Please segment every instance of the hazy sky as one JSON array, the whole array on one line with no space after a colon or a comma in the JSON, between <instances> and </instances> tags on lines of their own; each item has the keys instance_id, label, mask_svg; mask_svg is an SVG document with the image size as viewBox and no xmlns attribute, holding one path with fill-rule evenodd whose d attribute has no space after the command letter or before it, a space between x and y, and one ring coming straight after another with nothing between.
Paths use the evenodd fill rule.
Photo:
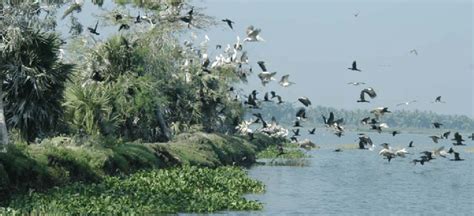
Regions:
<instances>
[{"instance_id":1,"label":"hazy sky","mask_svg":"<svg viewBox=\"0 0 474 216\"><path fill-rule=\"evenodd\" d=\"M474 118L473 25L473 3L469 0L449 0L443 1L429 0L352 1L330 0L196 0L192 3L206 8L204 12L219 19L228 18L235 21L234 31L230 30L225 23L210 29L210 31L197 33L207 34L211 40L210 45L234 43L237 35L244 39L246 26L251 25L262 29L261 35L267 42L245 44L244 49L248 50L251 63L256 73L249 78L249 89L257 89L261 92L275 90L289 101L295 101L298 96L308 96L315 105L322 105L348 109L357 108L369 109L379 106L388 106L392 109L410 109L431 110L438 113L464 114ZM290 74L290 79L297 84L287 88L280 87L275 81L263 88L256 75L260 70L255 62L265 60L268 70L277 72L278 79L285 74ZM87 1L78 17L85 26L93 26L97 19L89 14L101 14L96 8ZM369 104L356 102L363 87L373 87L379 95ZM361 72L347 70L356 59ZM420 102L396 108L395 104L411 100ZM447 104L435 104L431 103L439 94ZM365 86L350 86L346 84L353 81L367 82ZM109 10L114 7L107 1L103 8ZM420 55L410 54L411 49L416 49ZM109 30L115 32L117 27L110 27ZM212 49L211 55L220 52Z\"/></svg>"},{"instance_id":2,"label":"hazy sky","mask_svg":"<svg viewBox=\"0 0 474 216\"><path fill-rule=\"evenodd\" d=\"M277 71L279 76L286 74L297 84L284 89L275 82L263 88L254 74L252 78L251 86L262 91L276 90L283 96L294 101L299 96L307 96L317 105L325 105L340 108L371 108L383 105L396 109L412 109L431 110L439 113L464 114L474 118L473 61L473 2L465 1L399 0L395 1L285 0L204 0L195 2L207 8L205 12L219 19L228 18L236 22L233 32L224 23L207 33L214 43L229 43L235 41L236 35L244 36L246 27L251 24L262 29L261 35L267 42L247 44L247 48L256 72L261 72L255 61L264 60L269 71ZM355 103L362 88L346 85L352 81L363 81L376 90L379 96L369 104ZM363 70L361 73L348 70L353 60L357 60L359 67ZM420 102L397 108L395 104L409 100L416 100ZM441 95L447 104L435 104L431 103L437 95ZM409 54L411 49L416 49L420 55ZM359 13L358 18L353 15Z\"/></svg>"}]
</instances>

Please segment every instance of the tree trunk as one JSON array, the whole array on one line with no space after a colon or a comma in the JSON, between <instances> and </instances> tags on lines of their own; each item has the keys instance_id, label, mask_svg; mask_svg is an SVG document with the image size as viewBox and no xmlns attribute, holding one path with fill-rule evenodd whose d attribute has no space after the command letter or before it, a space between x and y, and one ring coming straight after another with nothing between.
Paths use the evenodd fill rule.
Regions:
<instances>
[{"instance_id":1,"label":"tree trunk","mask_svg":"<svg viewBox=\"0 0 474 216\"><path fill-rule=\"evenodd\" d=\"M4 148L9 142L8 131L6 125L6 121L4 113L3 96L3 92L1 82L0 84L0 151L4 150Z\"/></svg>"},{"instance_id":2,"label":"tree trunk","mask_svg":"<svg viewBox=\"0 0 474 216\"><path fill-rule=\"evenodd\" d=\"M160 128L160 130L163 135L164 141L168 142L169 141L171 140L171 134L170 130L167 125L160 108L158 107L156 111L157 120Z\"/></svg>"}]
</instances>

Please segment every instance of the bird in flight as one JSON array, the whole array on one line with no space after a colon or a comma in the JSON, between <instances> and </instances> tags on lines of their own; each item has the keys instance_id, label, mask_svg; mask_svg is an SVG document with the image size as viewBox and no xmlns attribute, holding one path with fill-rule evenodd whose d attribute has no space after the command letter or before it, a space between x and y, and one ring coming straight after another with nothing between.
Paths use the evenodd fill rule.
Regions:
<instances>
[{"instance_id":1,"label":"bird in flight","mask_svg":"<svg viewBox=\"0 0 474 216\"><path fill-rule=\"evenodd\" d=\"M311 106L311 101L306 97L299 97L298 100L299 101L305 106L308 107L310 104Z\"/></svg>"},{"instance_id":2,"label":"bird in flight","mask_svg":"<svg viewBox=\"0 0 474 216\"><path fill-rule=\"evenodd\" d=\"M100 21L97 21L95 27L93 28L89 27L86 29L88 29L90 33L97 35L99 35L101 34L97 32L98 22Z\"/></svg>"},{"instance_id":3,"label":"bird in flight","mask_svg":"<svg viewBox=\"0 0 474 216\"><path fill-rule=\"evenodd\" d=\"M441 96L437 96L435 99L434 103L444 103L446 102L441 100Z\"/></svg>"},{"instance_id":4,"label":"bird in flight","mask_svg":"<svg viewBox=\"0 0 474 216\"><path fill-rule=\"evenodd\" d=\"M365 88L367 89L363 89L360 94L360 99L356 102L366 102L368 103L371 102L365 99L365 94L367 94L370 98L374 99L377 95L374 89L372 88Z\"/></svg>"},{"instance_id":5,"label":"bird in flight","mask_svg":"<svg viewBox=\"0 0 474 216\"><path fill-rule=\"evenodd\" d=\"M357 64L355 60L354 62L353 60L352 67L348 68L350 70L357 71L361 72L361 70L357 68Z\"/></svg>"},{"instance_id":6,"label":"bird in flight","mask_svg":"<svg viewBox=\"0 0 474 216\"><path fill-rule=\"evenodd\" d=\"M350 82L347 84L355 86L367 84L364 82Z\"/></svg>"},{"instance_id":7,"label":"bird in flight","mask_svg":"<svg viewBox=\"0 0 474 216\"><path fill-rule=\"evenodd\" d=\"M432 123L435 128L440 128L443 124L438 122L434 122Z\"/></svg>"},{"instance_id":8,"label":"bird in flight","mask_svg":"<svg viewBox=\"0 0 474 216\"><path fill-rule=\"evenodd\" d=\"M127 30L131 27L127 24L121 24L118 31L121 31L123 29Z\"/></svg>"},{"instance_id":9,"label":"bird in flight","mask_svg":"<svg viewBox=\"0 0 474 216\"><path fill-rule=\"evenodd\" d=\"M276 75L276 72L268 72L266 68L265 63L264 61L257 61L258 64L262 70L262 72L258 74L258 78L259 77L261 81L264 86L272 80L275 80L274 76Z\"/></svg>"},{"instance_id":10,"label":"bird in flight","mask_svg":"<svg viewBox=\"0 0 474 216\"><path fill-rule=\"evenodd\" d=\"M412 49L411 51L410 49L410 53L415 54L413 55L418 55L418 53L416 49Z\"/></svg>"},{"instance_id":11,"label":"bird in flight","mask_svg":"<svg viewBox=\"0 0 474 216\"><path fill-rule=\"evenodd\" d=\"M222 20L222 21L226 23L227 23L227 24L233 31L233 25L231 25L235 22L227 18Z\"/></svg>"},{"instance_id":12,"label":"bird in flight","mask_svg":"<svg viewBox=\"0 0 474 216\"><path fill-rule=\"evenodd\" d=\"M280 81L279 82L280 85L284 87L287 87L293 84L296 84L293 82L289 81L289 74L282 76Z\"/></svg>"},{"instance_id":13,"label":"bird in flight","mask_svg":"<svg viewBox=\"0 0 474 216\"><path fill-rule=\"evenodd\" d=\"M412 101L408 101L401 103L400 103L395 106L409 105L409 104L417 102L417 100L410 100Z\"/></svg>"},{"instance_id":14,"label":"bird in flight","mask_svg":"<svg viewBox=\"0 0 474 216\"><path fill-rule=\"evenodd\" d=\"M244 40L244 42L248 41L249 42L254 42L265 41L260 36L261 29L256 28L252 25L251 25L247 28L246 33L247 37Z\"/></svg>"}]
</instances>

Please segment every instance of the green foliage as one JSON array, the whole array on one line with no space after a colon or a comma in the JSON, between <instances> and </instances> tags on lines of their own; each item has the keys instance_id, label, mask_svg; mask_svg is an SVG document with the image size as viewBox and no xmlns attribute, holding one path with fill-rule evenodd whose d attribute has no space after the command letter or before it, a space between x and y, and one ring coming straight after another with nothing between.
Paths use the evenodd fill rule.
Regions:
<instances>
[{"instance_id":1,"label":"green foliage","mask_svg":"<svg viewBox=\"0 0 474 216\"><path fill-rule=\"evenodd\" d=\"M305 158L309 157L300 149L296 148L285 148L284 150L285 154L279 156L279 158L290 159L296 159ZM262 159L275 159L278 154L279 153L276 147L277 146L271 146L269 147L263 151L262 151L257 154L257 158Z\"/></svg>"},{"instance_id":2,"label":"green foliage","mask_svg":"<svg viewBox=\"0 0 474 216\"><path fill-rule=\"evenodd\" d=\"M129 177L122 179L118 177L106 177L102 183L89 185L78 183L61 188L55 188L45 193L32 193L28 195L19 196L11 200L8 206L23 213L38 213L42 214L49 213L72 214L145 214L191 212L213 212L223 210L257 210L262 208L262 203L247 200L241 197L247 193L260 193L264 191L264 185L257 181L249 179L244 171L235 167L221 167L216 169L200 168L186 166L180 168L141 172L134 174Z\"/></svg>"},{"instance_id":3,"label":"green foliage","mask_svg":"<svg viewBox=\"0 0 474 216\"><path fill-rule=\"evenodd\" d=\"M63 111L61 107L61 102L63 95L64 84L69 78L73 65L61 63L58 57L59 53L60 40L56 34L44 32L30 28L9 28L4 35L4 43L5 47L1 52L1 59L0 74L3 80L3 99L5 103L5 112L8 126L19 130L23 138L30 142L40 135L51 133L58 130L57 126L61 126L61 119Z\"/></svg>"}]
</instances>

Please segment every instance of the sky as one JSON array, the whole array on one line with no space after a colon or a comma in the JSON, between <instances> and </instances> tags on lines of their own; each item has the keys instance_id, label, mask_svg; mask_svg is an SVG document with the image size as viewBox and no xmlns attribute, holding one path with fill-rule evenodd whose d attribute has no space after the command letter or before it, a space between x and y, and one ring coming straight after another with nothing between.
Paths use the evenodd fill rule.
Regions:
<instances>
[{"instance_id":1,"label":"sky","mask_svg":"<svg viewBox=\"0 0 474 216\"><path fill-rule=\"evenodd\" d=\"M249 84L245 86L245 92L254 89L263 92L274 90L288 101L296 101L298 97L303 96L310 98L313 104L348 109L370 109L381 106L387 106L391 109L426 110L444 114L461 114L474 118L473 23L473 3L469 0L391 0L387 1L363 0L354 1L330 0L193 0L192 4L197 5L207 14L213 16L218 20L229 18L235 22L233 31L223 22L205 31L193 30L200 36L207 34L210 39L210 47L220 44L235 43L237 35L244 39L246 29L250 24L262 29L261 35L265 42L243 44L249 55L249 60L255 72L249 79ZM286 74L290 74L290 80L297 83L287 88L280 87L275 81L263 88L256 75L261 71L255 62L264 60L268 69L277 72L277 79ZM102 12L87 2L78 17L85 27L94 25L97 19L93 16ZM365 87L373 87L379 95L369 103L357 103L360 92ZM355 59L362 72L347 70ZM355 81L367 82L365 86L351 86L346 83ZM397 107L396 104L413 100L419 101L410 105ZM441 96L446 103L432 103L437 96ZM103 8L109 10L114 7L107 1ZM210 49L210 57L221 51ZM416 48L418 56L409 52ZM115 27L109 27L109 31L116 31Z\"/></svg>"},{"instance_id":2,"label":"sky","mask_svg":"<svg viewBox=\"0 0 474 216\"><path fill-rule=\"evenodd\" d=\"M266 42L249 44L243 48L248 50L251 62L256 71L261 72L255 62L263 60L270 71L276 71L278 78L285 74L290 74L290 79L297 84L285 89L275 82L264 88L254 75L250 83L251 87L263 91L275 90L289 101L301 96L308 96L315 105L332 106L338 108L352 109L356 108L369 109L381 106L388 106L392 109L427 110L445 114L461 114L474 117L473 26L473 1L453 1L399 0L395 1L287 0L203 0L194 2L206 8L204 12L219 19L228 18L235 21L235 31L230 30L224 23L206 32L212 42L219 44L233 43L237 35L244 37L247 26L252 25L262 29L261 35ZM378 95L370 104L356 102L363 87L373 87ZM348 70L353 60L357 60L358 66L362 72ZM395 104L416 99L419 102L396 108ZM350 86L346 84L353 81L367 82L365 86ZM431 103L437 96L441 96L446 103ZM418 55L410 54L411 49L417 49Z\"/></svg>"}]
</instances>

